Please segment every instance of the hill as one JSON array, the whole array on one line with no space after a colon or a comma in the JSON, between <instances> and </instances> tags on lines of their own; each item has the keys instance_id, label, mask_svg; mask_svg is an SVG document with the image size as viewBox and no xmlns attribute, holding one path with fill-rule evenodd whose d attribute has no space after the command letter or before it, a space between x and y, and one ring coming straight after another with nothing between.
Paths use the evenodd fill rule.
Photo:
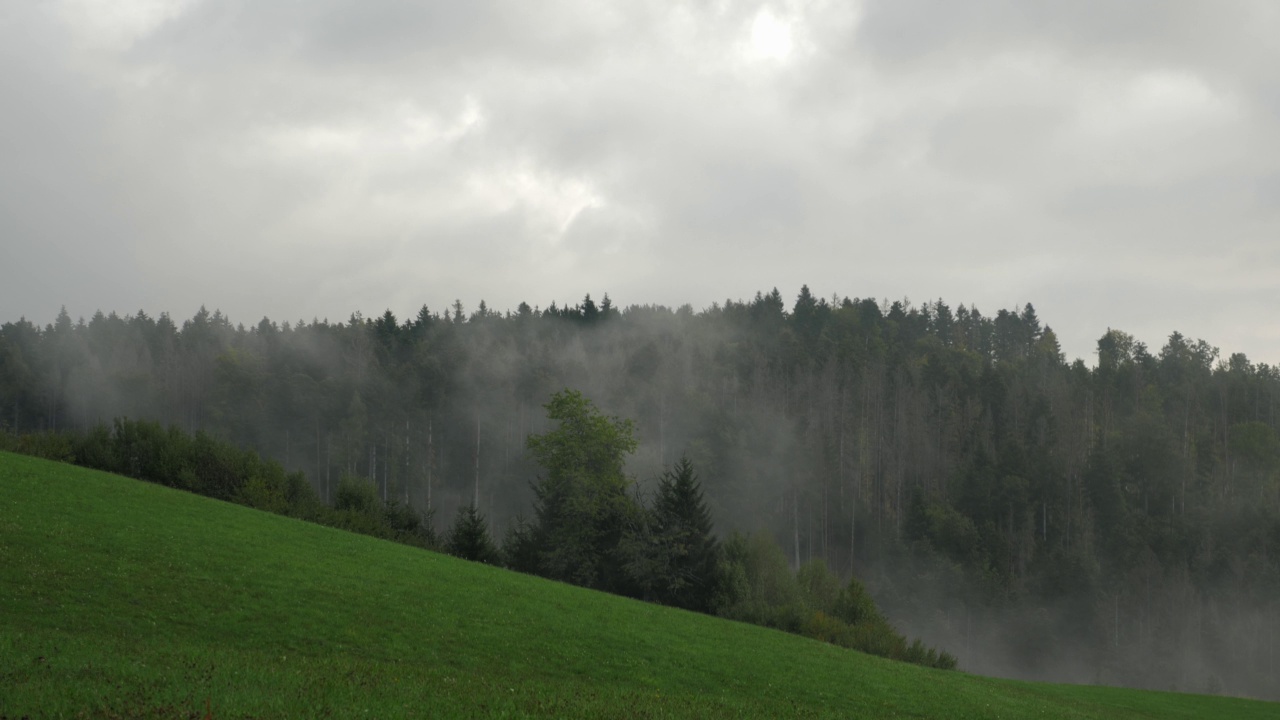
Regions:
<instances>
[{"instance_id":1,"label":"hill","mask_svg":"<svg viewBox=\"0 0 1280 720\"><path fill-rule=\"evenodd\" d=\"M1178 333L1143 339L1109 328L1085 362L1064 357L1055 334L1031 304L984 314L972 306L819 296L803 288L792 304L775 291L702 309L580 304L497 312L421 311L410 317L352 315L349 321L241 324L202 310L188 319L99 313L81 324L65 314L44 329L24 320L0 325L0 433L17 436L53 430L92 433L102 420L129 418L210 435L303 475L321 500L334 505L343 474L372 479L381 496L446 519L473 502L501 535L535 506L530 486L539 473L525 443L554 424L541 411L548 399L569 388L593 400L603 414L633 421L637 446L625 469L644 492L682 455L694 462L717 534L766 533L781 542L792 567L816 559L845 579L856 570L866 591L906 635L958 654L972 671L1021 679L1227 693L1280 700L1280 368ZM140 477L132 462L109 470Z\"/></svg>"},{"instance_id":2,"label":"hill","mask_svg":"<svg viewBox=\"0 0 1280 720\"><path fill-rule=\"evenodd\" d=\"M601 594L218 502L171 489L60 464L0 452L0 717L204 717L339 717L499 716L618 717L850 717L1275 718L1280 705L1236 699L998 680L895 663L765 629Z\"/></svg>"}]
</instances>

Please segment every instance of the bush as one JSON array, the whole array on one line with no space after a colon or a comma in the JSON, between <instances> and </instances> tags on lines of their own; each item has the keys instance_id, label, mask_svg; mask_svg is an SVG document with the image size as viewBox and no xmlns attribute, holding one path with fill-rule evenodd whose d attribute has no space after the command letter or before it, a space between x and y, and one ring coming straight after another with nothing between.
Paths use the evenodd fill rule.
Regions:
<instances>
[{"instance_id":1,"label":"bush","mask_svg":"<svg viewBox=\"0 0 1280 720\"><path fill-rule=\"evenodd\" d=\"M66 435L49 432L24 435L18 438L15 449L16 452L59 462L74 462L74 453L72 443Z\"/></svg>"},{"instance_id":2,"label":"bush","mask_svg":"<svg viewBox=\"0 0 1280 720\"><path fill-rule=\"evenodd\" d=\"M82 437L78 438L76 445L74 464L110 472L114 472L116 468L113 452L111 430L104 424L98 423Z\"/></svg>"},{"instance_id":3,"label":"bush","mask_svg":"<svg viewBox=\"0 0 1280 720\"><path fill-rule=\"evenodd\" d=\"M841 590L834 607L834 614L849 625L888 626L888 622L880 612L857 578L851 578L847 586Z\"/></svg>"},{"instance_id":4,"label":"bush","mask_svg":"<svg viewBox=\"0 0 1280 720\"><path fill-rule=\"evenodd\" d=\"M158 423L117 418L110 427L100 424L83 434L72 432L31 434L18 436L0 432L0 448L129 476L252 507L373 536L422 547L437 546L430 514L421 515L408 505L381 502L372 481L345 475L340 481L334 508L325 507L302 472L288 472L275 460L264 460L253 451L244 451L202 432L190 436L177 426L163 427Z\"/></svg>"},{"instance_id":5,"label":"bush","mask_svg":"<svg viewBox=\"0 0 1280 720\"><path fill-rule=\"evenodd\" d=\"M759 534L746 537L736 534L725 543L721 575L724 583L717 604L717 615L798 634L833 644L888 658L951 670L957 665L954 657L926 646L918 640L909 645L880 612L859 581L854 577L843 589L821 559L806 563L793 575L780 548L767 536Z\"/></svg>"},{"instance_id":6,"label":"bush","mask_svg":"<svg viewBox=\"0 0 1280 720\"><path fill-rule=\"evenodd\" d=\"M340 478L336 491L334 501L334 510L370 514L374 514L380 502L377 496L377 490L373 482L367 479L347 474L343 474Z\"/></svg>"},{"instance_id":7,"label":"bush","mask_svg":"<svg viewBox=\"0 0 1280 720\"><path fill-rule=\"evenodd\" d=\"M189 447L189 466L193 469L196 483L192 490L200 494L224 500L233 500L244 479L241 466L241 452L201 431L196 433Z\"/></svg>"},{"instance_id":8,"label":"bush","mask_svg":"<svg viewBox=\"0 0 1280 720\"><path fill-rule=\"evenodd\" d=\"M302 518L313 518L319 500L301 472L288 473L275 461L262 462L255 454L247 454L245 461L248 476L236 493L235 502L251 507L279 514ZM194 475L189 469L184 467L177 478L178 486L183 487L194 481Z\"/></svg>"},{"instance_id":9,"label":"bush","mask_svg":"<svg viewBox=\"0 0 1280 720\"><path fill-rule=\"evenodd\" d=\"M390 533L387 538L400 542L428 548L437 547L439 543L432 522L433 511L421 515L412 506L393 499L387 502L382 509L382 518Z\"/></svg>"},{"instance_id":10,"label":"bush","mask_svg":"<svg viewBox=\"0 0 1280 720\"><path fill-rule=\"evenodd\" d=\"M277 514L286 514L290 507L287 499L279 486L271 482L264 475L255 475L244 482L237 494L234 502L253 508Z\"/></svg>"},{"instance_id":11,"label":"bush","mask_svg":"<svg viewBox=\"0 0 1280 720\"><path fill-rule=\"evenodd\" d=\"M535 574L539 573L539 548L536 540L535 529L523 516L517 516L515 520L508 528L502 542L501 557L503 565L509 569L524 573Z\"/></svg>"},{"instance_id":12,"label":"bush","mask_svg":"<svg viewBox=\"0 0 1280 720\"><path fill-rule=\"evenodd\" d=\"M828 613L834 612L842 591L838 579L832 574L823 560L813 559L801 566L796 575L796 581L806 606L811 609Z\"/></svg>"},{"instance_id":13,"label":"bush","mask_svg":"<svg viewBox=\"0 0 1280 720\"><path fill-rule=\"evenodd\" d=\"M759 605L777 608L803 605L800 589L784 555L772 538L762 532L746 536L735 533L724 545L723 550L727 573L736 579L730 581L741 594L733 604Z\"/></svg>"}]
</instances>

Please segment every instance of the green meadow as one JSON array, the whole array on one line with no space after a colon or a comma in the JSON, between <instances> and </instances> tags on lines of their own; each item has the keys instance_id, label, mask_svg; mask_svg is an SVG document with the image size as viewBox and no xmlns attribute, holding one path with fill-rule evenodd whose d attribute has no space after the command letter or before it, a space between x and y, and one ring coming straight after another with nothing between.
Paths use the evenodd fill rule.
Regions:
<instances>
[{"instance_id":1,"label":"green meadow","mask_svg":"<svg viewBox=\"0 0 1280 720\"><path fill-rule=\"evenodd\" d=\"M0 718L206 718L594 717L1139 718L1280 718L1280 705L1228 698L1007 681L896 663L780 632L624 599L273 515L122 477L0 452Z\"/></svg>"}]
</instances>

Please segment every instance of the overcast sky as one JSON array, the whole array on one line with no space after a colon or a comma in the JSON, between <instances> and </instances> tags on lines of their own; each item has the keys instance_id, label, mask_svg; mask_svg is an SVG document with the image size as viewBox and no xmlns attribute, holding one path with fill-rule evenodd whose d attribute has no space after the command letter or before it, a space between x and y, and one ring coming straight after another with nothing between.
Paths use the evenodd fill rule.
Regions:
<instances>
[{"instance_id":1,"label":"overcast sky","mask_svg":"<svg viewBox=\"0 0 1280 720\"><path fill-rule=\"evenodd\" d=\"M654 2L330 0L16 0L0 4L0 320L51 321L64 303L74 318L109 310L190 317L203 303L249 325L265 315L279 321L444 308L454 300L504 309L610 295L616 304L707 305L777 287L791 301L804 283L817 294L975 304L986 314L1031 302L1058 334L1068 355L1092 362L1096 339L1109 327L1125 329L1158 350L1173 329L1274 365L1280 357L1280 2L1160 0L1046 2L891 0L816 2Z\"/></svg>"}]
</instances>

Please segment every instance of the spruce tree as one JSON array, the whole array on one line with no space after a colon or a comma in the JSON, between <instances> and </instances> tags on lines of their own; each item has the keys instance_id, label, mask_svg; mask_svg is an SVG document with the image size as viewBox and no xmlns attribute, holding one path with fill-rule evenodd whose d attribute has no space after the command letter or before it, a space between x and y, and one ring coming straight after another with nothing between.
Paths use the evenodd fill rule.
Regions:
<instances>
[{"instance_id":1,"label":"spruce tree","mask_svg":"<svg viewBox=\"0 0 1280 720\"><path fill-rule=\"evenodd\" d=\"M445 548L448 553L463 559L495 565L500 564L500 556L488 533L483 515L472 504L459 508L458 514L449 532Z\"/></svg>"},{"instance_id":2,"label":"spruce tree","mask_svg":"<svg viewBox=\"0 0 1280 720\"><path fill-rule=\"evenodd\" d=\"M658 554L656 565L661 573L657 590L658 600L666 604L704 612L709 611L716 590L719 546L712 533L712 520L691 461L684 457L661 477L651 515L653 546Z\"/></svg>"}]
</instances>

